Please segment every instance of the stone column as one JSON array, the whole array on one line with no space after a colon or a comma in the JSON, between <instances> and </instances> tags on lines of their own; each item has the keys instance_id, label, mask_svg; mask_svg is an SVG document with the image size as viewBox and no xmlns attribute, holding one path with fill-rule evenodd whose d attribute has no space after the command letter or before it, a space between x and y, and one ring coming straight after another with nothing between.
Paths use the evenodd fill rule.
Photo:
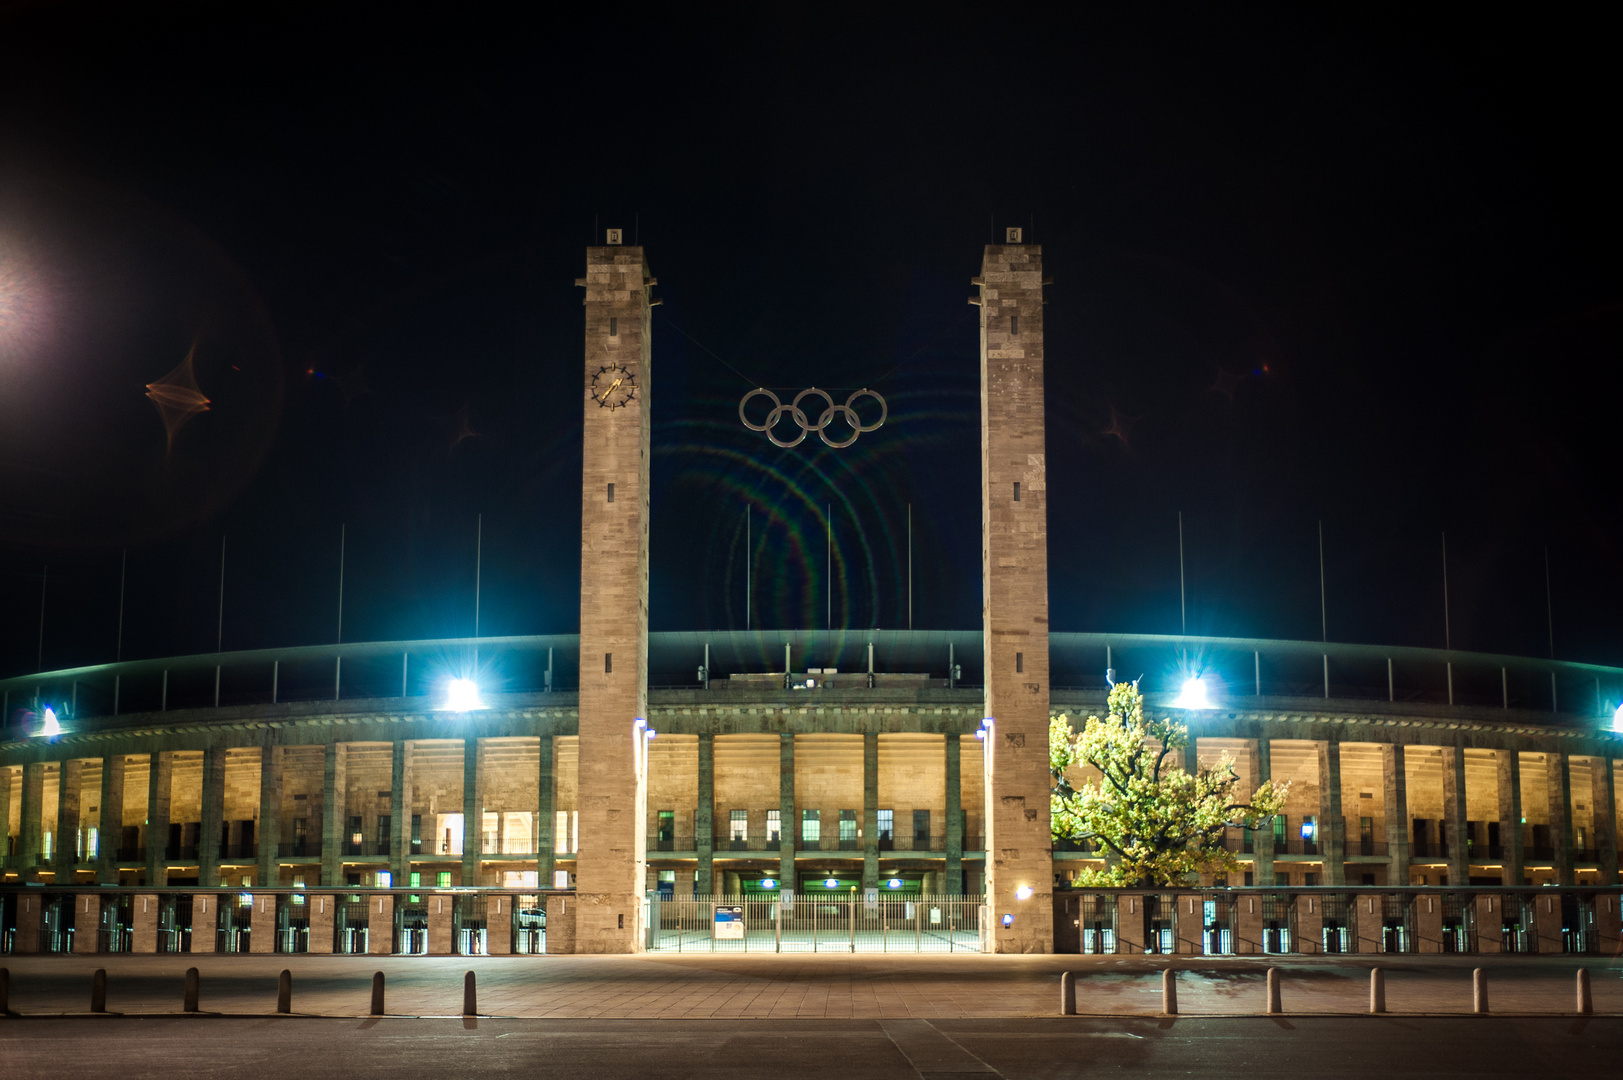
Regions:
<instances>
[{"instance_id":1,"label":"stone column","mask_svg":"<svg viewBox=\"0 0 1623 1080\"><path fill-rule=\"evenodd\" d=\"M1554 865L1558 884L1565 886L1574 885L1572 818L1571 811L1570 756L1563 753L1545 753L1550 830L1554 852Z\"/></svg>"},{"instance_id":2,"label":"stone column","mask_svg":"<svg viewBox=\"0 0 1623 1080\"><path fill-rule=\"evenodd\" d=\"M1459 888L1469 884L1469 834L1464 746L1458 744L1453 747L1445 747L1441 750L1443 782L1444 837L1447 846L1449 886Z\"/></svg>"},{"instance_id":3,"label":"stone column","mask_svg":"<svg viewBox=\"0 0 1623 1080\"><path fill-rule=\"evenodd\" d=\"M1323 880L1326 885L1346 885L1345 856L1345 825L1342 813L1342 789L1338 739L1329 741L1318 743L1320 788L1320 822L1318 839L1324 870Z\"/></svg>"},{"instance_id":4,"label":"stone column","mask_svg":"<svg viewBox=\"0 0 1623 1080\"><path fill-rule=\"evenodd\" d=\"M611 230L608 245L587 248L584 304L583 435L579 696L579 850L576 875L578 895L576 947L580 953L632 953L644 949L643 898L646 888L646 741L634 721L647 717L648 554L651 345L651 288L655 284L641 246L620 246L620 230Z\"/></svg>"},{"instance_id":5,"label":"stone column","mask_svg":"<svg viewBox=\"0 0 1623 1080\"><path fill-rule=\"evenodd\" d=\"M150 756L145 855L146 859L146 883L149 887L166 885L172 783L173 751L154 751Z\"/></svg>"},{"instance_id":6,"label":"stone column","mask_svg":"<svg viewBox=\"0 0 1623 1080\"><path fill-rule=\"evenodd\" d=\"M794 733L782 733L780 737L780 864L779 877L781 889L797 889L795 866L795 852L798 824L796 820L795 788Z\"/></svg>"},{"instance_id":7,"label":"stone column","mask_svg":"<svg viewBox=\"0 0 1623 1080\"><path fill-rule=\"evenodd\" d=\"M1443 952L1442 929L1442 904L1443 894L1429 892L1413 897L1413 923L1418 953L1439 953Z\"/></svg>"},{"instance_id":8,"label":"stone column","mask_svg":"<svg viewBox=\"0 0 1623 1080\"><path fill-rule=\"evenodd\" d=\"M695 817L695 844L697 856L697 891L701 896L714 893L713 880L715 832L714 815L714 734L702 731L698 736L697 799Z\"/></svg>"},{"instance_id":9,"label":"stone column","mask_svg":"<svg viewBox=\"0 0 1623 1080\"><path fill-rule=\"evenodd\" d=\"M103 897L93 894L79 894L67 897L71 905L74 934L72 949L73 954L93 954L99 951L99 929ZM117 894L107 897L110 907L117 904Z\"/></svg>"},{"instance_id":10,"label":"stone column","mask_svg":"<svg viewBox=\"0 0 1623 1080\"><path fill-rule=\"evenodd\" d=\"M1253 843L1255 866L1255 884L1262 887L1272 887L1275 883L1275 854L1273 822L1271 818L1261 822L1258 829L1253 831ZM1261 735L1254 743L1254 775L1258 786L1271 781L1271 750L1269 738Z\"/></svg>"},{"instance_id":11,"label":"stone column","mask_svg":"<svg viewBox=\"0 0 1623 1080\"><path fill-rule=\"evenodd\" d=\"M199 884L210 887L219 885L219 869L224 823L224 807L226 748L222 746L211 746L204 751L202 775L199 850Z\"/></svg>"},{"instance_id":12,"label":"stone column","mask_svg":"<svg viewBox=\"0 0 1623 1080\"><path fill-rule=\"evenodd\" d=\"M1477 939L1477 952L1483 954L1497 954L1503 951L1503 897L1492 893L1486 893L1475 896Z\"/></svg>"},{"instance_id":13,"label":"stone column","mask_svg":"<svg viewBox=\"0 0 1623 1080\"><path fill-rule=\"evenodd\" d=\"M369 955L391 955L394 951L394 911L395 897L390 894L379 894L368 897L367 950Z\"/></svg>"},{"instance_id":14,"label":"stone column","mask_svg":"<svg viewBox=\"0 0 1623 1080\"><path fill-rule=\"evenodd\" d=\"M464 831L461 872L461 885L466 886L478 886L483 827L483 801L479 787L479 747L477 738L464 739L463 799Z\"/></svg>"},{"instance_id":15,"label":"stone column","mask_svg":"<svg viewBox=\"0 0 1623 1080\"><path fill-rule=\"evenodd\" d=\"M132 934L131 946L132 952L142 954L153 954L157 952L157 928L159 909L159 897L155 894L142 894L134 897L132 913Z\"/></svg>"},{"instance_id":16,"label":"stone column","mask_svg":"<svg viewBox=\"0 0 1623 1080\"><path fill-rule=\"evenodd\" d=\"M878 732L868 731L863 734L863 827L862 841L863 861L862 886L864 890L878 888L878 864Z\"/></svg>"},{"instance_id":17,"label":"stone column","mask_svg":"<svg viewBox=\"0 0 1623 1080\"><path fill-rule=\"evenodd\" d=\"M410 818L414 804L412 748L410 742L399 740L392 745L390 856L391 880L395 886L404 886L409 880L411 835Z\"/></svg>"},{"instance_id":18,"label":"stone column","mask_svg":"<svg viewBox=\"0 0 1623 1080\"><path fill-rule=\"evenodd\" d=\"M455 951L452 935L454 897L441 894L426 897L427 907L428 955L452 955Z\"/></svg>"},{"instance_id":19,"label":"stone column","mask_svg":"<svg viewBox=\"0 0 1623 1080\"><path fill-rule=\"evenodd\" d=\"M334 945L335 906L342 898L328 893L306 897L307 916L309 921L309 941L308 946L310 954L332 954Z\"/></svg>"},{"instance_id":20,"label":"stone column","mask_svg":"<svg viewBox=\"0 0 1623 1080\"><path fill-rule=\"evenodd\" d=\"M961 734L951 729L945 736L945 768L946 856L944 892L950 895L964 894L962 866L964 822L961 801Z\"/></svg>"},{"instance_id":21,"label":"stone column","mask_svg":"<svg viewBox=\"0 0 1623 1080\"><path fill-rule=\"evenodd\" d=\"M554 834L555 812L555 736L548 734L539 736L537 826L538 886L543 889L552 887L556 866L556 840Z\"/></svg>"},{"instance_id":22,"label":"stone column","mask_svg":"<svg viewBox=\"0 0 1623 1080\"><path fill-rule=\"evenodd\" d=\"M59 781L54 883L71 885L75 880L81 805L80 801L84 760L80 759L64 760L60 766Z\"/></svg>"},{"instance_id":23,"label":"stone column","mask_svg":"<svg viewBox=\"0 0 1623 1080\"><path fill-rule=\"evenodd\" d=\"M0 766L0 869L10 865L10 852L9 848L12 775L11 766Z\"/></svg>"},{"instance_id":24,"label":"stone column","mask_svg":"<svg viewBox=\"0 0 1623 1080\"><path fill-rule=\"evenodd\" d=\"M1053 951L1052 856L1048 730L1050 715L1043 296L1042 251L1014 229L1005 245L987 245L979 279L980 334L985 708L993 720L987 748L986 894L993 920L992 949L997 952L1042 953ZM1012 925L1003 925L1004 915L1014 915Z\"/></svg>"},{"instance_id":25,"label":"stone column","mask_svg":"<svg viewBox=\"0 0 1623 1080\"><path fill-rule=\"evenodd\" d=\"M23 765L23 785L20 799L19 876L22 881L38 881L43 843L43 810L45 762L28 762Z\"/></svg>"},{"instance_id":26,"label":"stone column","mask_svg":"<svg viewBox=\"0 0 1623 1080\"><path fill-rule=\"evenodd\" d=\"M1405 759L1405 749L1403 744L1381 744L1386 834L1389 861L1388 884L1401 887L1409 885L1410 845L1410 829L1407 794Z\"/></svg>"},{"instance_id":27,"label":"stone column","mask_svg":"<svg viewBox=\"0 0 1623 1080\"><path fill-rule=\"evenodd\" d=\"M1297 915L1296 936L1292 944L1292 951L1307 954L1316 954L1321 952L1323 947L1323 910L1321 897L1310 893L1298 895L1295 899Z\"/></svg>"},{"instance_id":28,"label":"stone column","mask_svg":"<svg viewBox=\"0 0 1623 1080\"><path fill-rule=\"evenodd\" d=\"M279 882L279 847L281 836L282 778L282 760L281 747L265 746L262 750L261 766L259 819L256 832L257 848L257 870L255 884L259 888L275 887ZM258 951L259 931L258 914L256 910L251 939L255 944L254 951Z\"/></svg>"},{"instance_id":29,"label":"stone column","mask_svg":"<svg viewBox=\"0 0 1623 1080\"><path fill-rule=\"evenodd\" d=\"M1594 806L1594 828L1601 884L1611 886L1618 883L1618 851L1615 812L1615 781L1613 763L1609 757L1592 758L1592 769L1598 770L1598 775L1592 773L1592 787Z\"/></svg>"},{"instance_id":30,"label":"stone column","mask_svg":"<svg viewBox=\"0 0 1623 1080\"><path fill-rule=\"evenodd\" d=\"M193 898L191 930L191 953L214 953L217 949L218 921L219 917L218 905L224 897L216 894L195 894Z\"/></svg>"},{"instance_id":31,"label":"stone column","mask_svg":"<svg viewBox=\"0 0 1623 1080\"><path fill-rule=\"evenodd\" d=\"M275 952L277 929L276 895L268 894L252 894L253 902L251 906L249 948L250 954L266 954ZM224 901L229 902L228 898L222 897Z\"/></svg>"},{"instance_id":32,"label":"stone column","mask_svg":"<svg viewBox=\"0 0 1623 1080\"><path fill-rule=\"evenodd\" d=\"M1502 884L1509 886L1522 886L1525 877L1523 842L1519 753L1513 749L1495 751L1498 770L1498 799L1502 864Z\"/></svg>"},{"instance_id":33,"label":"stone column","mask_svg":"<svg viewBox=\"0 0 1623 1080\"><path fill-rule=\"evenodd\" d=\"M495 894L488 897L486 913L488 955L512 955L512 925L514 896L507 894Z\"/></svg>"},{"instance_id":34,"label":"stone column","mask_svg":"<svg viewBox=\"0 0 1623 1080\"><path fill-rule=\"evenodd\" d=\"M347 744L332 742L325 747L322 815L322 859L320 884L324 886L341 885L344 845L349 838L346 834L347 758ZM312 939L316 935L312 927Z\"/></svg>"}]
</instances>

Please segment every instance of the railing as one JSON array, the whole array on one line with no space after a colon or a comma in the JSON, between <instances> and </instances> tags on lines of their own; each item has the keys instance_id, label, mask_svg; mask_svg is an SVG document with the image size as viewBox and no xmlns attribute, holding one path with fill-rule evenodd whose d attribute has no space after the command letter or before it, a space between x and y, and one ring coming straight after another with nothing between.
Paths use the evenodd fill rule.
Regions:
<instances>
[{"instance_id":1,"label":"railing","mask_svg":"<svg viewBox=\"0 0 1623 1080\"><path fill-rule=\"evenodd\" d=\"M724 953L838 952L977 953L984 950L985 912L983 896L910 896L881 892L872 903L863 896L796 893L791 904L757 896L713 896L649 901L647 947L650 951Z\"/></svg>"},{"instance_id":2,"label":"railing","mask_svg":"<svg viewBox=\"0 0 1623 1080\"><path fill-rule=\"evenodd\" d=\"M673 852L677 851L686 852L696 850L696 838L692 836L678 836L674 835L664 836L655 835L648 841L648 850L660 852Z\"/></svg>"},{"instance_id":3,"label":"railing","mask_svg":"<svg viewBox=\"0 0 1623 1080\"><path fill-rule=\"evenodd\" d=\"M1449 854L1447 841L1414 841L1411 845L1411 856L1422 858L1446 858Z\"/></svg>"},{"instance_id":4,"label":"railing","mask_svg":"<svg viewBox=\"0 0 1623 1080\"><path fill-rule=\"evenodd\" d=\"M278 857L283 858L319 858L322 853L322 842L317 839L283 843L278 846Z\"/></svg>"},{"instance_id":5,"label":"railing","mask_svg":"<svg viewBox=\"0 0 1623 1080\"><path fill-rule=\"evenodd\" d=\"M222 844L219 856L222 861L252 860L258 858L258 843L243 844Z\"/></svg>"},{"instance_id":6,"label":"railing","mask_svg":"<svg viewBox=\"0 0 1623 1080\"><path fill-rule=\"evenodd\" d=\"M388 842L364 841L358 843L352 840L345 840L342 845L342 854L346 856L379 857L386 857L390 855Z\"/></svg>"},{"instance_id":7,"label":"railing","mask_svg":"<svg viewBox=\"0 0 1623 1080\"><path fill-rule=\"evenodd\" d=\"M165 850L165 859L177 861L191 861L199 858L199 847L195 845L168 845Z\"/></svg>"},{"instance_id":8,"label":"railing","mask_svg":"<svg viewBox=\"0 0 1623 1080\"><path fill-rule=\"evenodd\" d=\"M1052 633L1049 640L1050 667L1057 698L1073 692L1103 692L1105 667L1167 673L1162 684L1153 675L1145 687L1152 707L1168 706L1189 663L1196 660L1222 698L1276 696L1351 699L1517 709L1599 718L1605 701L1623 696L1623 667L1434 649L1261 639L1157 635ZM84 666L0 680L0 695L13 704L39 699L53 703L70 726L83 718L146 711L308 700L406 698L438 694L444 666L427 660L477 654L500 678L486 694L535 693L577 684L579 635L537 635L323 645L184 656ZM795 631L656 632L649 639L650 684L698 688L692 677L661 674L694 671L710 647L712 689L722 693L722 674L776 671L787 642L793 654L852 670L864 666L870 641L880 672L942 673L947 667L949 646L967 670L960 688L974 687L979 680L980 631ZM839 687L826 693L864 693Z\"/></svg>"}]
</instances>

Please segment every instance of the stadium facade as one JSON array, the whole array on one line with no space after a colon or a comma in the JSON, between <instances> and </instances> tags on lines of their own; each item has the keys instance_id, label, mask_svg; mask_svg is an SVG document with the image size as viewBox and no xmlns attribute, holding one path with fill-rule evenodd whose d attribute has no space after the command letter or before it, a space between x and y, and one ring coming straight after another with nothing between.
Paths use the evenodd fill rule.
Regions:
<instances>
[{"instance_id":1,"label":"stadium facade","mask_svg":"<svg viewBox=\"0 0 1623 1080\"><path fill-rule=\"evenodd\" d=\"M1237 952L1293 940L1299 949L1447 941L1444 927L1471 923L1471 948L1578 942L1616 950L1621 740L1606 709L1623 687L1623 669L1459 652L1295 642L1048 632L1041 251L1011 231L1008 244L987 246L973 299L981 311L984 626L977 631L647 632L650 315L656 283L641 248L610 243L586 251L581 634L309 647L129 662L0 680L8 716L27 716L0 741L0 944L10 951L211 950L632 952L686 939L690 916L714 948L725 908L781 949L794 913L833 919L835 938L877 930L887 947L938 926L949 944L994 951L1208 951L1225 927ZM1229 753L1244 784L1290 780L1289 804L1271 827L1226 838L1243 867L1226 880L1191 881L1187 916L1178 893L1072 892L1069 879L1099 853L1050 839L1048 721L1102 712L1108 668L1145 673L1150 707L1190 723L1187 768ZM1182 676L1198 667L1215 696L1207 709L1176 699ZM471 678L479 700L446 700L448 679Z\"/></svg>"}]
</instances>

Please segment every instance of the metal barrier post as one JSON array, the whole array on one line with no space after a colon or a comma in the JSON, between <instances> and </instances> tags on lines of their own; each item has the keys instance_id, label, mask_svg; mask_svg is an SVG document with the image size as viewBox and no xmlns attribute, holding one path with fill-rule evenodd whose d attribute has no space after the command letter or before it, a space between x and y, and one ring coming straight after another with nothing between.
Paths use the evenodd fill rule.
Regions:
<instances>
[{"instance_id":1,"label":"metal barrier post","mask_svg":"<svg viewBox=\"0 0 1623 1080\"><path fill-rule=\"evenodd\" d=\"M1379 968L1372 968L1370 974L1369 1013L1382 1013L1386 1012L1384 985L1384 971Z\"/></svg>"},{"instance_id":2,"label":"metal barrier post","mask_svg":"<svg viewBox=\"0 0 1623 1080\"><path fill-rule=\"evenodd\" d=\"M1076 1014L1076 1000L1075 973L1067 971L1061 974L1061 1004L1060 1013L1067 1016Z\"/></svg>"},{"instance_id":3,"label":"metal barrier post","mask_svg":"<svg viewBox=\"0 0 1623 1080\"><path fill-rule=\"evenodd\" d=\"M374 974L372 984L370 1010L370 1015L375 1016L384 1015L385 996L385 978L383 972L379 971Z\"/></svg>"},{"instance_id":4,"label":"metal barrier post","mask_svg":"<svg viewBox=\"0 0 1623 1080\"><path fill-rule=\"evenodd\" d=\"M1278 968L1270 967L1266 972L1267 988L1267 1013L1272 1014L1277 1014L1282 1012L1281 1000L1280 973Z\"/></svg>"},{"instance_id":5,"label":"metal barrier post","mask_svg":"<svg viewBox=\"0 0 1623 1080\"><path fill-rule=\"evenodd\" d=\"M1582 1015L1588 1015L1593 1013L1590 979L1587 969L1579 968L1576 974L1576 1011Z\"/></svg>"},{"instance_id":6,"label":"metal barrier post","mask_svg":"<svg viewBox=\"0 0 1623 1080\"><path fill-rule=\"evenodd\" d=\"M1162 984L1163 998L1163 1012L1167 1015L1177 1015L1178 1011L1175 974L1170 966L1163 970Z\"/></svg>"},{"instance_id":7,"label":"metal barrier post","mask_svg":"<svg viewBox=\"0 0 1623 1080\"><path fill-rule=\"evenodd\" d=\"M292 981L290 969L283 969L280 973L278 981L278 988L276 1012L280 1014L290 1014Z\"/></svg>"},{"instance_id":8,"label":"metal barrier post","mask_svg":"<svg viewBox=\"0 0 1623 1080\"><path fill-rule=\"evenodd\" d=\"M106 1009L106 970L97 968L93 974L91 993L90 1013L104 1013Z\"/></svg>"},{"instance_id":9,"label":"metal barrier post","mask_svg":"<svg viewBox=\"0 0 1623 1080\"><path fill-rule=\"evenodd\" d=\"M199 970L195 967L187 969L185 976L183 1006L183 1012L194 1013L199 1010L200 984Z\"/></svg>"},{"instance_id":10,"label":"metal barrier post","mask_svg":"<svg viewBox=\"0 0 1623 1080\"><path fill-rule=\"evenodd\" d=\"M465 973L464 982L463 1016L474 1016L478 1015L477 1005L476 978L474 971L470 970Z\"/></svg>"},{"instance_id":11,"label":"metal barrier post","mask_svg":"<svg viewBox=\"0 0 1623 1080\"><path fill-rule=\"evenodd\" d=\"M1478 968L1473 971L1473 1012L1480 1014L1485 1014L1489 1012L1488 990L1485 969Z\"/></svg>"}]
</instances>

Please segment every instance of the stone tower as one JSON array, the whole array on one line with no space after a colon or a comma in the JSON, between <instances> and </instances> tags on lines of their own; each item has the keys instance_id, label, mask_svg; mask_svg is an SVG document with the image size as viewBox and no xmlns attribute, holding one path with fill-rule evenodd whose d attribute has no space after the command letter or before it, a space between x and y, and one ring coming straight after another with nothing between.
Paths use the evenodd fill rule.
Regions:
<instances>
[{"instance_id":1,"label":"stone tower","mask_svg":"<svg viewBox=\"0 0 1623 1080\"><path fill-rule=\"evenodd\" d=\"M641 720L646 716L648 607L649 413L651 278L642 247L620 245L620 230L609 230L606 246L588 248L585 286L579 732L580 850L577 857L576 951L582 953L630 953L643 948L642 899L646 886L646 741Z\"/></svg>"},{"instance_id":2,"label":"stone tower","mask_svg":"<svg viewBox=\"0 0 1623 1080\"><path fill-rule=\"evenodd\" d=\"M980 306L985 707L992 720L986 740L986 895L994 925L994 951L1033 953L1053 950L1052 876L1048 757L1048 729L1050 704L1043 344L1043 279L1040 247L1021 243L1021 230L1009 229L1007 244L986 246L978 284Z\"/></svg>"}]
</instances>

